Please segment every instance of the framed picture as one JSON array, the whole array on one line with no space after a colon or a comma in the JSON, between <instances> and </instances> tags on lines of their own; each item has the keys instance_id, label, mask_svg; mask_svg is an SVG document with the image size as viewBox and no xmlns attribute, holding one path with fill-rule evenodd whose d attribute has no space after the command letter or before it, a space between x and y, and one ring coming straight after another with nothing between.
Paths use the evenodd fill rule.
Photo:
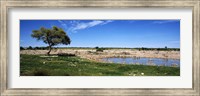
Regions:
<instances>
[{"instance_id":1,"label":"framed picture","mask_svg":"<svg viewBox=\"0 0 200 96\"><path fill-rule=\"evenodd\" d=\"M1 96L20 95L37 95L142 95L183 95L200 96L199 90L200 86L199 79L199 51L200 47L199 44L200 0L175 0L174 1L164 0L157 1L157 0L144 1L132 0L120 0L86 1L78 0L74 1L66 0L53 0L49 1L43 0L39 1L7 0L1 0L1 31L0 35L1 71Z\"/></svg>"}]
</instances>

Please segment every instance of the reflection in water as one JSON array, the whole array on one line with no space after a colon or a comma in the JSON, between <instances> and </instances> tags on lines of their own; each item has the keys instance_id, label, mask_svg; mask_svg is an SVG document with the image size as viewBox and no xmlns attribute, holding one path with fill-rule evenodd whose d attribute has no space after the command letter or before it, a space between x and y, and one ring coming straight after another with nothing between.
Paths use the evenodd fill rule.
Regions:
<instances>
[{"instance_id":1,"label":"reflection in water","mask_svg":"<svg viewBox=\"0 0 200 96\"><path fill-rule=\"evenodd\" d=\"M125 64L138 64L147 65L151 65L166 66L171 66L180 67L180 60L178 59L169 59L153 58L144 58L136 57L130 58L130 57L128 58L103 58L102 60L106 62L120 63Z\"/></svg>"}]
</instances>

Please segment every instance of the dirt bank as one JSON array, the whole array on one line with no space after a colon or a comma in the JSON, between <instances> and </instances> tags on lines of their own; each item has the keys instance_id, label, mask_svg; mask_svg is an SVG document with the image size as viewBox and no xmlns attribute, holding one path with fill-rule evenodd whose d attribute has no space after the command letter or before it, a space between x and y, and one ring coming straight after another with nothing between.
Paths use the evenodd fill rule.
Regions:
<instances>
[{"instance_id":1,"label":"dirt bank","mask_svg":"<svg viewBox=\"0 0 200 96\"><path fill-rule=\"evenodd\" d=\"M104 50L104 52L96 52L96 50L94 49L53 49L51 52L51 54L58 54L65 53L74 54L81 57L82 58L86 58L92 60L99 61L101 57L102 58L117 57L139 57L154 58L158 58L175 59L180 59L180 51L143 51L128 49L118 49ZM45 54L49 51L47 50L22 50L21 49L20 54L31 54L36 55L41 54Z\"/></svg>"}]
</instances>

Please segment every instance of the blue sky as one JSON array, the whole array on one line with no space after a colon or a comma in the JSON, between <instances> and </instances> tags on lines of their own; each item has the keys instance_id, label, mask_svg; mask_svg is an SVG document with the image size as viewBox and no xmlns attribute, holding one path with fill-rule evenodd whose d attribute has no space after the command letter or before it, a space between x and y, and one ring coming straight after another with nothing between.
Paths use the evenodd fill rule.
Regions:
<instances>
[{"instance_id":1,"label":"blue sky","mask_svg":"<svg viewBox=\"0 0 200 96\"><path fill-rule=\"evenodd\" d=\"M49 28L53 26L57 26L65 30L65 31L71 39L71 41L72 41L70 45L57 45L57 47L97 47L95 46L104 47L129 47L133 48L138 47L159 48L163 48L166 46L169 48L180 48L180 20L20 20L20 46L26 47L31 46L35 47L38 46L46 46L48 45L42 42L43 41L38 41L34 38L31 37L32 30L37 30L42 27Z\"/></svg>"}]
</instances>

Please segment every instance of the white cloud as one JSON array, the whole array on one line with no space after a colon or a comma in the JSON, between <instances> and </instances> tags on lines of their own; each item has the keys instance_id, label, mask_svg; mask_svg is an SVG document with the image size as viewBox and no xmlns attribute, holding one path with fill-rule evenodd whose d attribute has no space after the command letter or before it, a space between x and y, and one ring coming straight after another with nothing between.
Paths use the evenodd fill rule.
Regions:
<instances>
[{"instance_id":1,"label":"white cloud","mask_svg":"<svg viewBox=\"0 0 200 96\"><path fill-rule=\"evenodd\" d=\"M100 25L102 25L113 22L113 20L106 20L108 21L103 21L105 22Z\"/></svg>"},{"instance_id":2,"label":"white cloud","mask_svg":"<svg viewBox=\"0 0 200 96\"><path fill-rule=\"evenodd\" d=\"M80 30L81 30L93 27L95 26L108 24L109 23L114 21L110 20L94 20L90 22L81 22L77 20L74 20L67 23L61 20L58 20L58 21L62 26L63 27L68 31L75 33ZM68 23L68 27L67 25Z\"/></svg>"},{"instance_id":3,"label":"white cloud","mask_svg":"<svg viewBox=\"0 0 200 96\"><path fill-rule=\"evenodd\" d=\"M65 24L66 23L61 20L58 20L58 21L63 27L67 27L67 25Z\"/></svg>"},{"instance_id":4,"label":"white cloud","mask_svg":"<svg viewBox=\"0 0 200 96\"><path fill-rule=\"evenodd\" d=\"M157 24L162 24L167 23L178 22L180 20L163 20L159 21L155 21L152 23Z\"/></svg>"},{"instance_id":5,"label":"white cloud","mask_svg":"<svg viewBox=\"0 0 200 96\"><path fill-rule=\"evenodd\" d=\"M81 30L88 28L89 28L99 25L104 25L113 21L110 20L106 21L97 20L95 20L90 22L84 23L78 23L77 25L73 26L72 30L74 31Z\"/></svg>"}]
</instances>

